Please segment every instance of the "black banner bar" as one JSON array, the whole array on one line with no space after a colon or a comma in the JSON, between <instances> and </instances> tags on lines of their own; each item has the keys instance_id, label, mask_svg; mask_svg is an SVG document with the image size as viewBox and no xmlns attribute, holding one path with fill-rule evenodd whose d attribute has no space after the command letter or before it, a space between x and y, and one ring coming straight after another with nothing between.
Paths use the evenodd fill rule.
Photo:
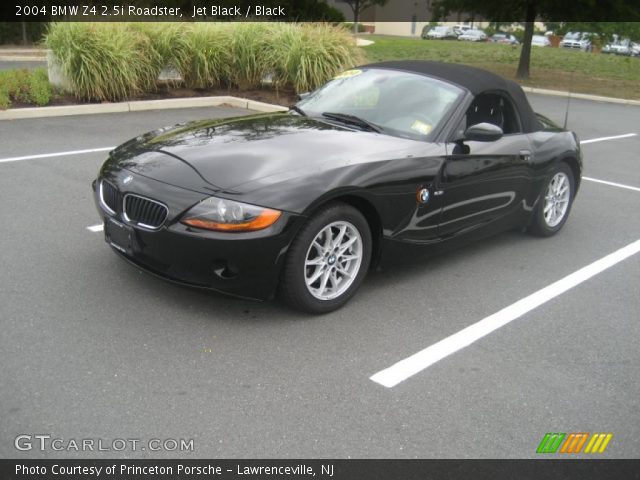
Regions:
<instances>
[{"instance_id":1,"label":"black banner bar","mask_svg":"<svg viewBox=\"0 0 640 480\"><path fill-rule=\"evenodd\" d=\"M118 479L156 479L161 480L182 479L261 480L271 479L368 480L437 480L477 479L506 480L574 480L629 480L640 479L640 460L541 459L537 460L310 460L133 460L30 460L0 460L0 476L3 480Z\"/></svg>"},{"instance_id":2,"label":"black banner bar","mask_svg":"<svg viewBox=\"0 0 640 480\"><path fill-rule=\"evenodd\" d=\"M353 1L334 0L84 0L3 0L0 4L0 22L95 21L313 21L353 21ZM629 22L640 21L640 10L637 5L637 0L573 0L569 2L550 2L546 0L515 0L511 2L496 0L388 0L372 6L360 1L366 8L359 9L359 21L364 23L387 22L477 21L522 22L534 15L537 22Z\"/></svg>"}]
</instances>

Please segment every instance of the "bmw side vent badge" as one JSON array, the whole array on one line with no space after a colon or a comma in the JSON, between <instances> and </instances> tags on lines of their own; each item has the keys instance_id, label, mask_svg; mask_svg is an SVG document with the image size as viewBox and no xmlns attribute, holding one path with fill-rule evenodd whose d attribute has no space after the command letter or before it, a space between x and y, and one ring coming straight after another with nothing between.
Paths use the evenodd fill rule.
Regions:
<instances>
[{"instance_id":1,"label":"bmw side vent badge","mask_svg":"<svg viewBox=\"0 0 640 480\"><path fill-rule=\"evenodd\" d=\"M418 190L417 195L417 199L419 203L426 203L429 201L430 195L429 190L425 188L423 188Z\"/></svg>"}]
</instances>

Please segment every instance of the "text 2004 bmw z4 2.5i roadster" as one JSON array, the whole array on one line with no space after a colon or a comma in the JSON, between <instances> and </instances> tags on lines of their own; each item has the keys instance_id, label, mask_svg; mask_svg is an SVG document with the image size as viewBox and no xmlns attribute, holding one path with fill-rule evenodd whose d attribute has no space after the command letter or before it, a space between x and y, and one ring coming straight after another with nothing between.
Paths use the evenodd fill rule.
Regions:
<instances>
[{"instance_id":1,"label":"text 2004 bmw z4 2.5i roadster","mask_svg":"<svg viewBox=\"0 0 640 480\"><path fill-rule=\"evenodd\" d=\"M581 179L581 152L576 135L533 112L520 86L491 73L464 66L429 62L407 61L372 64L346 71L302 99L291 111L188 123L142 135L112 150L93 185L98 208L104 219L106 241L126 259L145 270L175 281L249 298L268 299L278 292L292 306L318 314L339 308L353 296L371 266L397 243L432 245L456 238L475 238L510 228L525 228L538 235L549 236L563 228Z\"/></svg>"}]
</instances>

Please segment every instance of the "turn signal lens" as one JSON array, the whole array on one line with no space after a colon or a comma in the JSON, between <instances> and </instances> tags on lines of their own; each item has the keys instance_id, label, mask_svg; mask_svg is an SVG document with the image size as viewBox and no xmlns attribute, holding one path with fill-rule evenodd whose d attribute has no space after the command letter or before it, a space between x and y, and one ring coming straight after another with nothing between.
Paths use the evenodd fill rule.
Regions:
<instances>
[{"instance_id":1,"label":"turn signal lens","mask_svg":"<svg viewBox=\"0 0 640 480\"><path fill-rule=\"evenodd\" d=\"M183 224L197 228L219 231L253 231L265 229L275 223L281 215L281 211L256 206L221 198L209 197L190 209L181 221Z\"/></svg>"}]
</instances>

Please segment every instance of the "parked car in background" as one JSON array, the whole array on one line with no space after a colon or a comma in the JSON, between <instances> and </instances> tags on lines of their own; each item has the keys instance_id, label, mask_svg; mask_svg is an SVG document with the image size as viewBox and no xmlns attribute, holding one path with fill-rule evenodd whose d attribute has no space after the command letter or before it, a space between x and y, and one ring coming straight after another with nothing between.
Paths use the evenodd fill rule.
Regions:
<instances>
[{"instance_id":1,"label":"parked car in background","mask_svg":"<svg viewBox=\"0 0 640 480\"><path fill-rule=\"evenodd\" d=\"M548 37L543 35L533 35L531 44L532 46L545 47L550 47L552 46L550 41Z\"/></svg>"},{"instance_id":2,"label":"parked car in background","mask_svg":"<svg viewBox=\"0 0 640 480\"><path fill-rule=\"evenodd\" d=\"M487 35L481 30L471 29L458 36L458 40L478 42L482 42L487 40Z\"/></svg>"},{"instance_id":3,"label":"parked car in background","mask_svg":"<svg viewBox=\"0 0 640 480\"><path fill-rule=\"evenodd\" d=\"M631 48L633 57L634 56L640 56L640 43L632 43L632 48Z\"/></svg>"},{"instance_id":4,"label":"parked car in background","mask_svg":"<svg viewBox=\"0 0 640 480\"><path fill-rule=\"evenodd\" d=\"M615 34L612 42L606 44L602 49L602 53L609 53L613 54L629 56L633 54L633 47L631 42L629 38L619 39Z\"/></svg>"},{"instance_id":5,"label":"parked car in background","mask_svg":"<svg viewBox=\"0 0 640 480\"><path fill-rule=\"evenodd\" d=\"M513 45L518 45L519 42L514 35L503 33L496 33L490 37L490 42L495 43Z\"/></svg>"},{"instance_id":6,"label":"parked car in background","mask_svg":"<svg viewBox=\"0 0 640 480\"><path fill-rule=\"evenodd\" d=\"M426 26L422 32L422 38L427 39L457 39L457 36L452 27L444 26L438 26L432 27Z\"/></svg>"},{"instance_id":7,"label":"parked car in background","mask_svg":"<svg viewBox=\"0 0 640 480\"><path fill-rule=\"evenodd\" d=\"M461 35L465 33L469 30L473 28L472 27L468 25L457 24L452 27L454 31L457 36Z\"/></svg>"},{"instance_id":8,"label":"parked car in background","mask_svg":"<svg viewBox=\"0 0 640 480\"><path fill-rule=\"evenodd\" d=\"M560 48L564 48L577 49L584 51L592 51L592 44L590 38L590 34L586 32L568 32L559 43Z\"/></svg>"}]
</instances>

